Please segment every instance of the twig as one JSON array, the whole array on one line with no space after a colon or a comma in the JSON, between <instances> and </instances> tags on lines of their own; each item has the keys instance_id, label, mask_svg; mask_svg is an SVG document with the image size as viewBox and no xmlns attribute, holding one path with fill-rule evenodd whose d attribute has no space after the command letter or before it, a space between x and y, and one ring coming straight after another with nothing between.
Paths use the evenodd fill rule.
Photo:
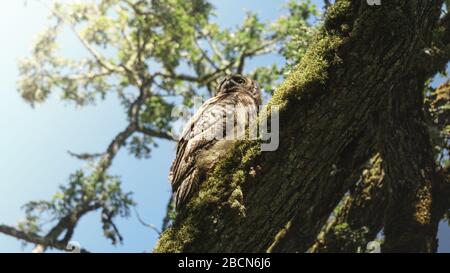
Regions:
<instances>
[{"instance_id":1,"label":"twig","mask_svg":"<svg viewBox=\"0 0 450 273\"><path fill-rule=\"evenodd\" d=\"M140 216L140 215L135 207L134 206L134 211L136 215L138 220L142 225L147 227L154 231L159 235L161 235L161 232L155 225L146 223Z\"/></svg>"}]
</instances>

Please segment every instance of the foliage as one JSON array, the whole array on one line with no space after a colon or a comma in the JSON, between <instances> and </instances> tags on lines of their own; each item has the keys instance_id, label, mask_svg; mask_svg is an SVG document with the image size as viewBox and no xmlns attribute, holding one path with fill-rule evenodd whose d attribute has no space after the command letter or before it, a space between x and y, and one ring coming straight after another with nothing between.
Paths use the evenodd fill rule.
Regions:
<instances>
[{"instance_id":1,"label":"foliage","mask_svg":"<svg viewBox=\"0 0 450 273\"><path fill-rule=\"evenodd\" d=\"M38 35L32 47L31 54L19 62L20 77L18 83L18 89L23 98L32 106L45 102L54 93L59 93L61 100L70 102L79 107L97 103L111 95L117 96L128 118L129 126L115 137L104 153L76 155L79 159L89 160L94 169L89 172L80 169L70 176L69 181L50 201L32 201L25 205L26 220L19 225L20 229L31 234L40 234L48 230L46 237L49 241L60 238L64 234L63 240L69 240L79 219L88 212L101 209L101 220L105 236L115 243L122 241L122 237L114 224L114 218L128 216L130 207L134 204L130 194L122 192L120 180L116 177L107 175L107 170L119 148L126 146L131 154L139 158L148 157L159 139L173 140L170 131L175 120L171 114L174 106L181 104L192 108L194 96L212 96L219 79L228 73L245 73L254 78L269 97L276 85L302 57L315 31L310 20L319 13L310 1L289 1L286 6L286 14L273 22L262 22L256 13L248 12L240 26L233 28L223 28L213 20L215 15L214 6L206 0L185 1L181 0L148 1L136 0L94 0L72 3L57 2L48 7L50 11L49 26ZM82 58L73 58L64 52L61 37L71 34L78 40L84 54ZM251 70L246 67L253 57L270 55L281 57L288 64L281 67L274 63Z\"/></svg>"},{"instance_id":2,"label":"foliage","mask_svg":"<svg viewBox=\"0 0 450 273\"><path fill-rule=\"evenodd\" d=\"M32 201L24 205L26 216L26 220L19 225L20 229L27 232L36 233L40 232L44 223L48 225L60 219L67 217L74 217L74 221L64 227L67 232L71 232L79 218L86 212L92 209L101 208L101 221L103 228L105 237L111 240L113 244L122 241L122 237L114 223L114 219L118 216L122 217L126 217L130 215L130 208L134 203L131 198L131 193L124 193L121 188L121 183L118 177L105 176L96 174L86 175L81 169L69 177L69 182L67 186L60 186L60 190L56 193L50 201Z\"/></svg>"}]
</instances>

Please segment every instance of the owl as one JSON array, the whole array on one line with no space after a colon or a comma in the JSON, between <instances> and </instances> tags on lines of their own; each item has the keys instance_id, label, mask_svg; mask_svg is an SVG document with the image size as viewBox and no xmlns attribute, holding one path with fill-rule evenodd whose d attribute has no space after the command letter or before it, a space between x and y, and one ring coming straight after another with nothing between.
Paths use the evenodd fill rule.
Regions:
<instances>
[{"instance_id":1,"label":"owl","mask_svg":"<svg viewBox=\"0 0 450 273\"><path fill-rule=\"evenodd\" d=\"M217 161L224 155L224 151L238 139L242 139L246 133L247 137L249 130L256 121L261 99L260 91L257 85L252 79L239 75L231 75L226 77L220 82L215 96L206 101L190 119L185 126L180 136L176 150L176 157L171 167L169 177L173 193L173 199L177 210L183 207L198 188L200 181L204 180L207 173L211 171Z\"/></svg>"}]
</instances>

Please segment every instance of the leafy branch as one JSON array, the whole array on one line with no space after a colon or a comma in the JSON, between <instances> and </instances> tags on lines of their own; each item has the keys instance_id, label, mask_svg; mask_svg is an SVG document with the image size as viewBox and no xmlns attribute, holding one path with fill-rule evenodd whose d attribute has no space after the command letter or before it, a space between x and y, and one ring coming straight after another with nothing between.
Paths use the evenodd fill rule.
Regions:
<instances>
[{"instance_id":1,"label":"leafy branch","mask_svg":"<svg viewBox=\"0 0 450 273\"><path fill-rule=\"evenodd\" d=\"M34 251L42 252L50 248L65 250L80 219L88 213L100 210L102 227L105 235L114 244L122 242L123 238L114 222L117 217L128 217L134 202L130 193L122 192L120 178L108 174L109 168L120 149L127 147L137 158L150 156L152 145L161 140L175 141L171 131L175 118L171 115L174 105L180 103L191 108L194 96L202 94L206 89L211 96L219 79L229 73L246 73L255 78L269 94L284 72L274 64L248 71L247 65L253 57L270 54L278 54L288 59L291 64L296 63L311 39L314 28L308 22L309 17L318 15L310 1L297 2L292 1L286 6L287 14L272 23L262 23L255 14L248 13L241 27L234 29L222 29L210 20L214 13L213 6L205 0L193 1L166 1L106 0L67 4L57 2L48 6L42 1L36 0L46 5L51 15L48 27L38 36L32 48L31 55L19 62L20 77L18 83L20 95L32 106L44 102L51 93L60 92L62 100L73 102L78 106L97 103L110 94L115 94L121 103L128 120L127 124L111 141L103 153L68 153L73 156L88 163L88 168L74 172L69 178L67 187L62 185L51 201L31 201L24 206L26 217L17 227L0 225L0 232L36 246ZM76 37L86 57L75 59L66 57L59 51L61 43L58 39L67 28ZM299 33L294 29L306 31Z\"/></svg>"}]
</instances>

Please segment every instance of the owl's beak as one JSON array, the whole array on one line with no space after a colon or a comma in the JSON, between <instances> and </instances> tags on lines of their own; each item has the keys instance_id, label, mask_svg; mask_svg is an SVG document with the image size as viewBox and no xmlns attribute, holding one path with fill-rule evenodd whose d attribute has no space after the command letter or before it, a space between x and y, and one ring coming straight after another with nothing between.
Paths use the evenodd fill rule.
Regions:
<instances>
[{"instance_id":1,"label":"owl's beak","mask_svg":"<svg viewBox=\"0 0 450 273\"><path fill-rule=\"evenodd\" d=\"M220 83L218 91L219 90L223 90L221 91L229 90L231 90L229 89L236 85L236 83L229 78L226 78Z\"/></svg>"},{"instance_id":2,"label":"owl's beak","mask_svg":"<svg viewBox=\"0 0 450 273\"><path fill-rule=\"evenodd\" d=\"M241 85L245 83L245 79L239 75L230 75L232 76L228 76L224 79L223 79L218 88L219 92L228 92L233 91Z\"/></svg>"},{"instance_id":3,"label":"owl's beak","mask_svg":"<svg viewBox=\"0 0 450 273\"><path fill-rule=\"evenodd\" d=\"M231 79L227 79L224 83L224 85L223 85L225 89L229 89L229 90L238 85L236 82Z\"/></svg>"},{"instance_id":4,"label":"owl's beak","mask_svg":"<svg viewBox=\"0 0 450 273\"><path fill-rule=\"evenodd\" d=\"M224 80L221 86L223 88L226 90L230 90L230 91L234 89L234 87L236 87L243 83L242 82L238 82L239 80L243 81L242 80L239 76L231 76L224 79Z\"/></svg>"}]
</instances>

